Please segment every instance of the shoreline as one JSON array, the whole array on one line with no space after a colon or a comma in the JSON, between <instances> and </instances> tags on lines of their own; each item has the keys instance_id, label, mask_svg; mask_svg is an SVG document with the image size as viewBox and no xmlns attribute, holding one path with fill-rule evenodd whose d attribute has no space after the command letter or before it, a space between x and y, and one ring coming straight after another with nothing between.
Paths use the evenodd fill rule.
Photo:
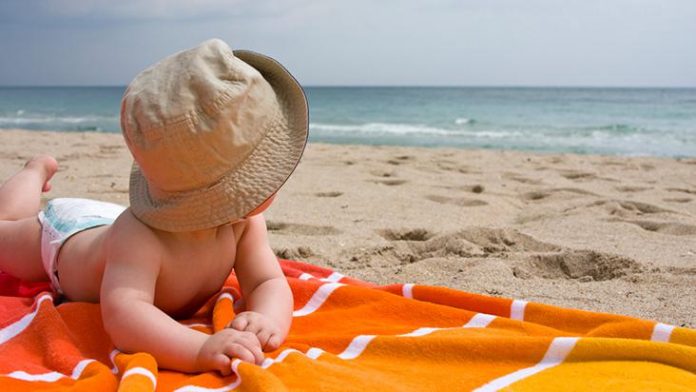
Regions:
<instances>
[{"instance_id":1,"label":"shoreline","mask_svg":"<svg viewBox=\"0 0 696 392\"><path fill-rule=\"evenodd\" d=\"M445 286L467 291L596 311L624 314L694 328L696 321L696 159L560 153L537 153L514 150L466 150L458 148L348 145L311 143L296 171L266 214L272 247L279 256L330 267L343 274L381 284L404 282ZM26 159L41 152L55 155L60 165L50 197L80 196L127 204L131 158L119 133L2 130L4 143L0 147L0 174L3 180L20 168Z\"/></svg>"},{"instance_id":2,"label":"shoreline","mask_svg":"<svg viewBox=\"0 0 696 392\"><path fill-rule=\"evenodd\" d=\"M545 156L548 155L573 155L593 157L603 157L608 158L612 157L621 158L646 158L671 159L679 161L683 160L696 162L696 155L667 155L645 154L636 153L632 154L608 153L603 153L579 151L568 151L538 150L521 148L481 147L474 147L454 145L449 146L436 144L430 145L405 145L386 143L381 144L377 143L372 144L356 142L344 142L342 143L322 140L320 141L308 141L308 144L318 145L341 146L347 146L385 148L404 148L448 150L475 151L485 151L501 153L506 152L516 152L526 154ZM92 135L114 135L121 137L120 131L112 131L89 129L52 130L40 129L6 128L0 127L0 133L24 132L50 134L66 134L79 135L83 134Z\"/></svg>"}]
</instances>

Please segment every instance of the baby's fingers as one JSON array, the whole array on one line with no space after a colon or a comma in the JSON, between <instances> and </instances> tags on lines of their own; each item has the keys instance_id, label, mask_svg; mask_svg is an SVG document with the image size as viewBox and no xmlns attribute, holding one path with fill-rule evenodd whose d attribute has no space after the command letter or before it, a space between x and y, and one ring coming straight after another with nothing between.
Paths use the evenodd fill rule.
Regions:
<instances>
[{"instance_id":1,"label":"baby's fingers","mask_svg":"<svg viewBox=\"0 0 696 392\"><path fill-rule=\"evenodd\" d=\"M231 322L230 327L236 330L241 331L245 331L249 323L249 320L245 317L239 317L237 318L236 318Z\"/></svg>"},{"instance_id":2,"label":"baby's fingers","mask_svg":"<svg viewBox=\"0 0 696 392\"><path fill-rule=\"evenodd\" d=\"M264 346L264 351L271 351L275 350L281 345L282 341L280 337L277 333L272 333L274 334L271 334Z\"/></svg>"},{"instance_id":3,"label":"baby's fingers","mask_svg":"<svg viewBox=\"0 0 696 392\"><path fill-rule=\"evenodd\" d=\"M226 355L220 353L213 356L213 364L214 368L220 372L224 376L229 376L232 372L231 366L231 362L230 358Z\"/></svg>"},{"instance_id":4,"label":"baby's fingers","mask_svg":"<svg viewBox=\"0 0 696 392\"><path fill-rule=\"evenodd\" d=\"M256 333L257 337L261 347L265 350L266 347L271 336L272 336L272 332L271 332L267 330L263 329Z\"/></svg>"},{"instance_id":5,"label":"baby's fingers","mask_svg":"<svg viewBox=\"0 0 696 392\"><path fill-rule=\"evenodd\" d=\"M225 347L224 353L228 356L234 358L238 358L243 361L251 363L260 364L263 360L264 356L260 349L256 347L246 347L242 344L234 343L236 344L231 344Z\"/></svg>"}]
</instances>

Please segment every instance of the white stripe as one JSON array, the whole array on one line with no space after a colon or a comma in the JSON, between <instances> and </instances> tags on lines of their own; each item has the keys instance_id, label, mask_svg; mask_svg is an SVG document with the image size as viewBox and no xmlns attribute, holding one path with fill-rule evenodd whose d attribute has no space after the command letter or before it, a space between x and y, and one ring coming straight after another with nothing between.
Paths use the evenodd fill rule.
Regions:
<instances>
[{"instance_id":1,"label":"white stripe","mask_svg":"<svg viewBox=\"0 0 696 392\"><path fill-rule=\"evenodd\" d=\"M402 285L402 296L406 298L413 299L413 290L414 284L410 283L409 283Z\"/></svg>"},{"instance_id":2,"label":"white stripe","mask_svg":"<svg viewBox=\"0 0 696 392\"><path fill-rule=\"evenodd\" d=\"M299 350L293 349L285 349L275 358L265 358L261 365L261 367L265 369L276 363L282 362L289 354L294 353L298 353L302 354Z\"/></svg>"},{"instance_id":3,"label":"white stripe","mask_svg":"<svg viewBox=\"0 0 696 392\"><path fill-rule=\"evenodd\" d=\"M298 279L302 280L306 280L313 279L314 277L313 275L306 273L302 272Z\"/></svg>"},{"instance_id":4,"label":"white stripe","mask_svg":"<svg viewBox=\"0 0 696 392\"><path fill-rule=\"evenodd\" d=\"M156 389L157 383L156 377L154 375L151 371L145 368L141 367L134 367L129 369L121 376L121 380L122 380L132 375L141 375L147 377L152 383L154 388Z\"/></svg>"},{"instance_id":5,"label":"white stripe","mask_svg":"<svg viewBox=\"0 0 696 392\"><path fill-rule=\"evenodd\" d=\"M319 280L329 282L339 282L345 276L342 274L337 272L333 272L327 277Z\"/></svg>"},{"instance_id":6,"label":"white stripe","mask_svg":"<svg viewBox=\"0 0 696 392\"><path fill-rule=\"evenodd\" d=\"M492 315L483 313L477 313L461 328L485 328L497 317Z\"/></svg>"},{"instance_id":7,"label":"white stripe","mask_svg":"<svg viewBox=\"0 0 696 392\"><path fill-rule=\"evenodd\" d=\"M674 326L662 323L656 323L654 327L652 332L651 341L665 342L669 342L671 337L672 332L674 328Z\"/></svg>"},{"instance_id":8,"label":"white stripe","mask_svg":"<svg viewBox=\"0 0 696 392\"><path fill-rule=\"evenodd\" d=\"M225 392L230 391L234 389L240 385L241 381L241 376L239 375L238 368L241 361L240 359L234 359L231 364L231 369L237 376L234 382L225 386L218 388L209 388L200 386L190 385L186 385L179 388L174 391L176 392Z\"/></svg>"},{"instance_id":9,"label":"white stripe","mask_svg":"<svg viewBox=\"0 0 696 392\"><path fill-rule=\"evenodd\" d=\"M305 355L310 358L313 359L317 359L320 355L324 353L325 351L319 348L312 347L307 351Z\"/></svg>"},{"instance_id":10,"label":"white stripe","mask_svg":"<svg viewBox=\"0 0 696 392\"><path fill-rule=\"evenodd\" d=\"M531 376L549 368L554 367L562 363L563 361L572 350L579 339L574 337L559 337L552 341L543 358L540 362L533 366L522 369L493 380L486 384L474 390L478 392L498 391L516 382Z\"/></svg>"},{"instance_id":11,"label":"white stripe","mask_svg":"<svg viewBox=\"0 0 696 392\"><path fill-rule=\"evenodd\" d=\"M283 350L274 360L276 362L280 362L284 360L289 354L294 353L302 353L298 350L294 349L285 349L287 350Z\"/></svg>"},{"instance_id":12,"label":"white stripe","mask_svg":"<svg viewBox=\"0 0 696 392\"><path fill-rule=\"evenodd\" d=\"M524 320L525 310L526 304L527 306L527 301L521 300L514 300L511 305L510 315L510 319L519 320Z\"/></svg>"},{"instance_id":13,"label":"white stripe","mask_svg":"<svg viewBox=\"0 0 696 392\"><path fill-rule=\"evenodd\" d=\"M266 357L262 362L263 363L259 366L264 369L265 369L269 367L273 364L274 360Z\"/></svg>"},{"instance_id":14,"label":"white stripe","mask_svg":"<svg viewBox=\"0 0 696 392\"><path fill-rule=\"evenodd\" d=\"M216 301L216 303L220 302L223 299L228 299L233 303L235 302L234 298L231 293L226 292L222 292L218 297Z\"/></svg>"},{"instance_id":15,"label":"white stripe","mask_svg":"<svg viewBox=\"0 0 696 392\"><path fill-rule=\"evenodd\" d=\"M343 352L338 355L338 357L345 360L352 359L357 357L364 351L367 346L376 336L374 335L359 335L354 338L349 345Z\"/></svg>"},{"instance_id":16,"label":"white stripe","mask_svg":"<svg viewBox=\"0 0 696 392\"><path fill-rule=\"evenodd\" d=\"M35 381L54 382L62 378L66 377L66 375L55 371L39 374L30 374L21 370L17 370L3 376L5 376L25 381ZM75 366L72 372L71 378L77 380L79 379L84 370L90 363L95 362L93 359L84 359Z\"/></svg>"},{"instance_id":17,"label":"white stripe","mask_svg":"<svg viewBox=\"0 0 696 392\"><path fill-rule=\"evenodd\" d=\"M27 381L35 381L54 382L66 376L61 373L55 371L41 374L29 374L23 371L15 371L5 375L8 377L20 380Z\"/></svg>"},{"instance_id":18,"label":"white stripe","mask_svg":"<svg viewBox=\"0 0 696 392\"><path fill-rule=\"evenodd\" d=\"M427 335L435 331L443 329L444 328L435 328L426 327L422 328L419 328L409 333L403 334L397 336L406 337L417 337Z\"/></svg>"},{"instance_id":19,"label":"white stripe","mask_svg":"<svg viewBox=\"0 0 696 392\"><path fill-rule=\"evenodd\" d=\"M84 359L77 364L73 370L71 377L72 379L77 380L78 380L87 366L95 360L91 359Z\"/></svg>"},{"instance_id":20,"label":"white stripe","mask_svg":"<svg viewBox=\"0 0 696 392\"><path fill-rule=\"evenodd\" d=\"M338 288L345 285L340 283L326 283L321 286L317 289L313 295L303 308L293 312L293 317L300 317L305 316L312 313L321 307L321 306L328 298L331 293Z\"/></svg>"},{"instance_id":21,"label":"white stripe","mask_svg":"<svg viewBox=\"0 0 696 392\"><path fill-rule=\"evenodd\" d=\"M12 324L0 329L0 344L4 344L6 342L19 334L25 330L30 324L33 320L39 310L41 303L48 300L52 301L53 298L49 295L43 295L37 299L36 303L36 307L34 311L24 316L19 320Z\"/></svg>"},{"instance_id":22,"label":"white stripe","mask_svg":"<svg viewBox=\"0 0 696 392\"><path fill-rule=\"evenodd\" d=\"M114 374L118 374L119 372L118 366L116 364L115 359L116 355L120 354L121 352L117 349L113 349L109 355L110 360L113 366L112 365L111 372Z\"/></svg>"},{"instance_id":23,"label":"white stripe","mask_svg":"<svg viewBox=\"0 0 696 392\"><path fill-rule=\"evenodd\" d=\"M354 359L361 355L372 340L378 336L375 335L357 335L351 342L342 353L338 354L339 358L346 360ZM265 359L261 367L265 369L276 363L282 362L289 354L294 353L302 354L311 359L316 359L326 351L315 347L311 347L305 354L295 349L287 349L283 351L274 359ZM486 327L496 316L480 313L474 316L463 328L469 328L473 327L482 328ZM421 327L405 334L394 335L400 337L417 337L424 336L439 330L451 330L456 328Z\"/></svg>"}]
</instances>

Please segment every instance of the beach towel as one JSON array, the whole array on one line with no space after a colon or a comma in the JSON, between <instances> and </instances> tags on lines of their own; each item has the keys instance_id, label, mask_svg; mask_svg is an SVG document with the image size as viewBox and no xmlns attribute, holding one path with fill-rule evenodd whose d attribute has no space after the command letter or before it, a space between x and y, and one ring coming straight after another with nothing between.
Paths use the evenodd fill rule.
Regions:
<instances>
[{"instance_id":1,"label":"beach towel","mask_svg":"<svg viewBox=\"0 0 696 392\"><path fill-rule=\"evenodd\" d=\"M233 360L234 375L223 377L216 373L186 374L157 368L156 360L147 353L124 354L115 349L102 326L98 304L58 302L46 285L26 284L0 276L0 391L48 390L131 391L173 390L184 391L303 391L417 391L504 390L527 391L554 390L696 390L696 330L623 316L568 309L530 302L469 293L446 288L412 284L373 285L330 270L295 261L280 260L294 295L295 307L291 332L280 349L269 353L261 366ZM223 328L244 305L235 276L231 275L221 291L193 317L180 323L208 333Z\"/></svg>"}]
</instances>

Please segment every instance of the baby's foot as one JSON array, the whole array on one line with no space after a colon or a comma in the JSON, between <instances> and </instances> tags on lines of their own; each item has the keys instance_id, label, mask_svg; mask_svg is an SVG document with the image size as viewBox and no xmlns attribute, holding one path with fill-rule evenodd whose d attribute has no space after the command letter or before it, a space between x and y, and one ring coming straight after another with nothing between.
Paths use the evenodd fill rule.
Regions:
<instances>
[{"instance_id":1,"label":"baby's foot","mask_svg":"<svg viewBox=\"0 0 696 392\"><path fill-rule=\"evenodd\" d=\"M42 188L42 192L46 192L50 191L51 187L50 180L56 172L58 168L58 164L56 160L52 156L46 155L40 155L33 158L26 162L25 168L39 171L41 173L44 183Z\"/></svg>"}]
</instances>

